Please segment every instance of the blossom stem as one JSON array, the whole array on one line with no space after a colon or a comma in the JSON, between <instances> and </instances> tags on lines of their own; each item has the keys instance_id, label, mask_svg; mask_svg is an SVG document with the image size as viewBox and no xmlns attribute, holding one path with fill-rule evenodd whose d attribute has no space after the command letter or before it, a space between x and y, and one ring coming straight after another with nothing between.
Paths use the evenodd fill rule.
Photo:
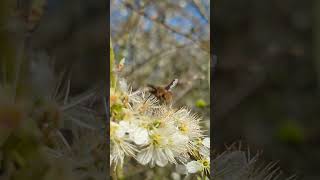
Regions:
<instances>
[{"instance_id":1,"label":"blossom stem","mask_svg":"<svg viewBox=\"0 0 320 180\"><path fill-rule=\"evenodd\" d=\"M116 171L113 171L112 174L112 180L117 180L117 175Z\"/></svg>"},{"instance_id":2,"label":"blossom stem","mask_svg":"<svg viewBox=\"0 0 320 180\"><path fill-rule=\"evenodd\" d=\"M124 180L125 178L123 174L123 169L119 164L116 169L117 179L118 180Z\"/></svg>"},{"instance_id":3,"label":"blossom stem","mask_svg":"<svg viewBox=\"0 0 320 180\"><path fill-rule=\"evenodd\" d=\"M116 79L115 75L113 71L114 71L115 61L115 57L112 44L111 39L110 42L110 75L111 87L114 88L116 83Z\"/></svg>"}]
</instances>

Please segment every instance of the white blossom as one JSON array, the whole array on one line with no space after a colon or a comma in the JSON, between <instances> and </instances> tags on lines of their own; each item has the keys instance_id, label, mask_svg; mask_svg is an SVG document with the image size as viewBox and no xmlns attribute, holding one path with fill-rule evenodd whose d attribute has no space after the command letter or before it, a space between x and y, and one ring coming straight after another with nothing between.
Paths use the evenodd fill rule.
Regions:
<instances>
[{"instance_id":1,"label":"white blossom","mask_svg":"<svg viewBox=\"0 0 320 180\"><path fill-rule=\"evenodd\" d=\"M180 174L195 173L202 171L208 171L210 164L208 160L210 152L210 138L204 138L203 132L200 126L200 118L195 115L191 114L190 110L183 108L177 110L169 106L159 103L157 98L141 90L132 91L127 84L124 79L118 79L118 88L111 90L112 103L117 105L122 108L114 110L118 119L111 119L110 135L111 145L110 164L115 165L119 164L123 167L124 157L132 157L137 160L140 164L145 165L164 167L168 164L176 164L180 169ZM171 175L173 179L181 179L180 175L177 172ZM190 154L197 159L194 161L190 161Z\"/></svg>"},{"instance_id":2,"label":"white blossom","mask_svg":"<svg viewBox=\"0 0 320 180\"><path fill-rule=\"evenodd\" d=\"M114 164L116 168L117 164L120 164L122 167L124 160L125 156L130 156L135 157L135 152L137 152L137 151L136 147L132 144L128 142L128 140L123 134L123 132L125 132L123 124L121 127L119 124L112 122L110 124L110 142L111 140L110 164Z\"/></svg>"}]
</instances>

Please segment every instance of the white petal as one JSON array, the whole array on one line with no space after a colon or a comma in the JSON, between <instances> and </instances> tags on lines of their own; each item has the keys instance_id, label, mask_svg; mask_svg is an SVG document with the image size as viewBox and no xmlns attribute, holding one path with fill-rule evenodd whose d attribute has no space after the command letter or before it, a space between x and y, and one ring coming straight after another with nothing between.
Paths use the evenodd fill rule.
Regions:
<instances>
[{"instance_id":1,"label":"white petal","mask_svg":"<svg viewBox=\"0 0 320 180\"><path fill-rule=\"evenodd\" d=\"M149 141L149 135L147 130L143 128L136 128L134 132L130 135L133 135L130 137L132 137L131 139L138 145L143 145L148 143Z\"/></svg>"},{"instance_id":2,"label":"white petal","mask_svg":"<svg viewBox=\"0 0 320 180\"><path fill-rule=\"evenodd\" d=\"M210 138L204 138L202 142L202 144L208 148L210 148Z\"/></svg>"},{"instance_id":3,"label":"white petal","mask_svg":"<svg viewBox=\"0 0 320 180\"><path fill-rule=\"evenodd\" d=\"M125 136L125 135L128 131L129 127L129 123L125 121L120 121L119 123L119 127L116 132L116 135L121 138Z\"/></svg>"},{"instance_id":4,"label":"white petal","mask_svg":"<svg viewBox=\"0 0 320 180\"><path fill-rule=\"evenodd\" d=\"M175 133L173 136L173 140L174 144L180 145L185 144L187 144L189 140L190 139L186 136L179 133Z\"/></svg>"},{"instance_id":5,"label":"white petal","mask_svg":"<svg viewBox=\"0 0 320 180\"><path fill-rule=\"evenodd\" d=\"M116 130L116 136L120 138L124 137L126 132L123 128L120 128Z\"/></svg>"},{"instance_id":6,"label":"white petal","mask_svg":"<svg viewBox=\"0 0 320 180\"><path fill-rule=\"evenodd\" d=\"M203 146L203 147L200 148L199 152L201 155L206 157L206 158L210 156L210 149L207 148Z\"/></svg>"},{"instance_id":7,"label":"white petal","mask_svg":"<svg viewBox=\"0 0 320 180\"><path fill-rule=\"evenodd\" d=\"M166 157L166 159L172 163L176 163L175 164L177 163L175 159L174 152L173 154L172 150L168 149L164 149L164 153Z\"/></svg>"},{"instance_id":8,"label":"white petal","mask_svg":"<svg viewBox=\"0 0 320 180\"><path fill-rule=\"evenodd\" d=\"M130 129L130 125L129 122L125 121L120 121L119 124L120 127L126 130L126 131Z\"/></svg>"},{"instance_id":9,"label":"white petal","mask_svg":"<svg viewBox=\"0 0 320 180\"><path fill-rule=\"evenodd\" d=\"M201 170L202 168L202 164L200 162L196 161L192 161L188 163L187 162L186 167L188 172L191 173L195 173Z\"/></svg>"},{"instance_id":10,"label":"white petal","mask_svg":"<svg viewBox=\"0 0 320 180\"><path fill-rule=\"evenodd\" d=\"M144 165L148 164L151 160L153 155L152 151L149 147L148 149L145 149L141 151L140 152L137 156L137 160L140 164Z\"/></svg>"},{"instance_id":11,"label":"white petal","mask_svg":"<svg viewBox=\"0 0 320 180\"><path fill-rule=\"evenodd\" d=\"M155 159L157 165L161 167L165 167L163 166L167 165L168 161L168 159L167 159L165 154L161 151L157 151Z\"/></svg>"}]
</instances>

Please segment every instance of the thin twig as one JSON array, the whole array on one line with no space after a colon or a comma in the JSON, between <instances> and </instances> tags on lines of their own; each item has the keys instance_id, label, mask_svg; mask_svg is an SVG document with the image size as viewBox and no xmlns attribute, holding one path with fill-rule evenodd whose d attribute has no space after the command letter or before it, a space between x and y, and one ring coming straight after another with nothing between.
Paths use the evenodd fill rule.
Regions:
<instances>
[{"instance_id":1,"label":"thin twig","mask_svg":"<svg viewBox=\"0 0 320 180\"><path fill-rule=\"evenodd\" d=\"M160 25L166 29L174 33L182 36L190 40L199 46L199 48L206 52L208 52L208 50L202 47L199 41L193 38L192 35L193 34L185 33L181 32L175 29L163 22L157 18L151 17L147 14L144 12L142 12L134 8L131 4L127 2L123 2L125 6L126 7L134 12L135 12L140 15Z\"/></svg>"},{"instance_id":2,"label":"thin twig","mask_svg":"<svg viewBox=\"0 0 320 180\"><path fill-rule=\"evenodd\" d=\"M205 13L202 7L200 7L200 5L198 4L200 4L199 0L193 0L192 3L193 3L195 8L196 8L203 19L208 23L209 23L209 19Z\"/></svg>"}]
</instances>

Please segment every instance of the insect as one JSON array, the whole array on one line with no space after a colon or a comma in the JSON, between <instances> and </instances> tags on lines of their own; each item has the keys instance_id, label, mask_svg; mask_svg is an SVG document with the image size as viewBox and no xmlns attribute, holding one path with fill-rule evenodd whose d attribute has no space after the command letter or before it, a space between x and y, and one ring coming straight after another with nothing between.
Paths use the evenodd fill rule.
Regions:
<instances>
[{"instance_id":1,"label":"insect","mask_svg":"<svg viewBox=\"0 0 320 180\"><path fill-rule=\"evenodd\" d=\"M152 88L151 89L149 92L159 99L162 102L168 103L172 102L173 97L172 88L173 88L177 85L178 81L178 79L173 79L168 85L164 87L151 85L149 84L148 83L148 87Z\"/></svg>"}]
</instances>

